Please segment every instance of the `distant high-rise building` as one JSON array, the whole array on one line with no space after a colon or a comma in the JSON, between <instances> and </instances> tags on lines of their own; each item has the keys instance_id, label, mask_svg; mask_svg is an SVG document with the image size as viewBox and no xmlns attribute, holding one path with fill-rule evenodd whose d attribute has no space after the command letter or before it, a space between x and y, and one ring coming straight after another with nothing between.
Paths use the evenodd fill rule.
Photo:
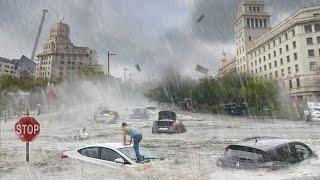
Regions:
<instances>
[{"instance_id":1,"label":"distant high-rise building","mask_svg":"<svg viewBox=\"0 0 320 180\"><path fill-rule=\"evenodd\" d=\"M87 47L80 47L74 46L69 37L70 31L69 25L65 24L60 21L51 27L50 36L44 45L43 52L37 55L38 60L37 65L37 78L46 78L51 80L55 80L64 76L70 73L78 71L81 67L90 66L98 66L97 56L97 52Z\"/></svg>"}]
</instances>

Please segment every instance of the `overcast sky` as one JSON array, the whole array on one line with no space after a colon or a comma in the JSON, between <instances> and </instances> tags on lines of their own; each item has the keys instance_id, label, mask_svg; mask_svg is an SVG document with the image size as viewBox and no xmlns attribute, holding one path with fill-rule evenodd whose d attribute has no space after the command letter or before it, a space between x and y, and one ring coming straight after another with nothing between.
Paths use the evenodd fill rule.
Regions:
<instances>
[{"instance_id":1,"label":"overcast sky","mask_svg":"<svg viewBox=\"0 0 320 180\"><path fill-rule=\"evenodd\" d=\"M59 17L64 16L64 22L70 25L71 31L71 41L77 46L86 46L97 50L100 62L105 64L107 49L118 54L111 57L111 73L119 77L123 77L123 67L128 67L133 74L133 78L140 79L147 79L153 77L160 77L166 68L173 67L180 72L196 77L201 75L194 70L197 63L210 69L210 74L215 74L218 68L218 58L224 49L230 56L234 54L233 31L233 25L235 10L243 0L67 0L0 0L0 57L17 58L24 54L30 57L35 37L40 21L43 7L49 11L46 17L37 52L41 52L45 41L49 36L49 30L52 25L59 21ZM273 26L295 11L303 7L320 4L320 0L265 0L267 10L271 13ZM139 63L144 73L139 74L135 71L134 66ZM195 22L202 14L206 15L200 23Z\"/></svg>"}]
</instances>

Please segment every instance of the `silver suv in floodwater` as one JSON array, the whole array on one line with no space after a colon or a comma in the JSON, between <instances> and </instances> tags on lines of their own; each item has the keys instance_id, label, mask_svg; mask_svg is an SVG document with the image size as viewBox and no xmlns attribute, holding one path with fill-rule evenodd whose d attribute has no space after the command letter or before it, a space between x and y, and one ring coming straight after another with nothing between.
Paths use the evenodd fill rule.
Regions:
<instances>
[{"instance_id":1,"label":"silver suv in floodwater","mask_svg":"<svg viewBox=\"0 0 320 180\"><path fill-rule=\"evenodd\" d=\"M297 163L307 159L314 158L319 158L306 144L297 141L278 138L266 137L253 137L242 140L238 143L229 145L225 149L224 155L217 159L216 164L220 167L239 169L260 169L266 171L270 171L279 169L285 167L289 166L291 164Z\"/></svg>"}]
</instances>

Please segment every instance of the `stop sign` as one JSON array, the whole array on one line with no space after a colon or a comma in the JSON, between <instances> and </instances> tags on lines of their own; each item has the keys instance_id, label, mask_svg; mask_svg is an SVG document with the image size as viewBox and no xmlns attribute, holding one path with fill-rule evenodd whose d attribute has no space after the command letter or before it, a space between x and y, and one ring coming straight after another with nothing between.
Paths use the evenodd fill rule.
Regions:
<instances>
[{"instance_id":1,"label":"stop sign","mask_svg":"<svg viewBox=\"0 0 320 180\"><path fill-rule=\"evenodd\" d=\"M32 117L22 117L17 123L16 121L15 128L15 132L20 139L24 142L30 142L34 140L36 138L40 131L40 125L37 120Z\"/></svg>"}]
</instances>

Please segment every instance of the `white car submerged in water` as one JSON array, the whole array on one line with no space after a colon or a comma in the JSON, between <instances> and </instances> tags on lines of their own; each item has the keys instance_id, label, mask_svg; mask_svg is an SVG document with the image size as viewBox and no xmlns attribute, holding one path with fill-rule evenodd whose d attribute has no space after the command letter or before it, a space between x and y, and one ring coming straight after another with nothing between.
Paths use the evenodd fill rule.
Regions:
<instances>
[{"instance_id":1,"label":"white car submerged in water","mask_svg":"<svg viewBox=\"0 0 320 180\"><path fill-rule=\"evenodd\" d=\"M320 102L308 102L307 104L307 108L304 112L304 119L308 121L320 121Z\"/></svg>"},{"instance_id":2,"label":"white car submerged in water","mask_svg":"<svg viewBox=\"0 0 320 180\"><path fill-rule=\"evenodd\" d=\"M137 166L142 163L147 163L153 160L163 160L163 158L158 158L153 155L150 151L144 148L140 147L140 154L145 158L137 164L135 152L132 145L128 146L125 146L121 143L104 143L102 144L96 144L64 152L61 155L61 159L67 160L71 160L82 161L94 164L106 166L114 169L127 168L132 168Z\"/></svg>"}]
</instances>

